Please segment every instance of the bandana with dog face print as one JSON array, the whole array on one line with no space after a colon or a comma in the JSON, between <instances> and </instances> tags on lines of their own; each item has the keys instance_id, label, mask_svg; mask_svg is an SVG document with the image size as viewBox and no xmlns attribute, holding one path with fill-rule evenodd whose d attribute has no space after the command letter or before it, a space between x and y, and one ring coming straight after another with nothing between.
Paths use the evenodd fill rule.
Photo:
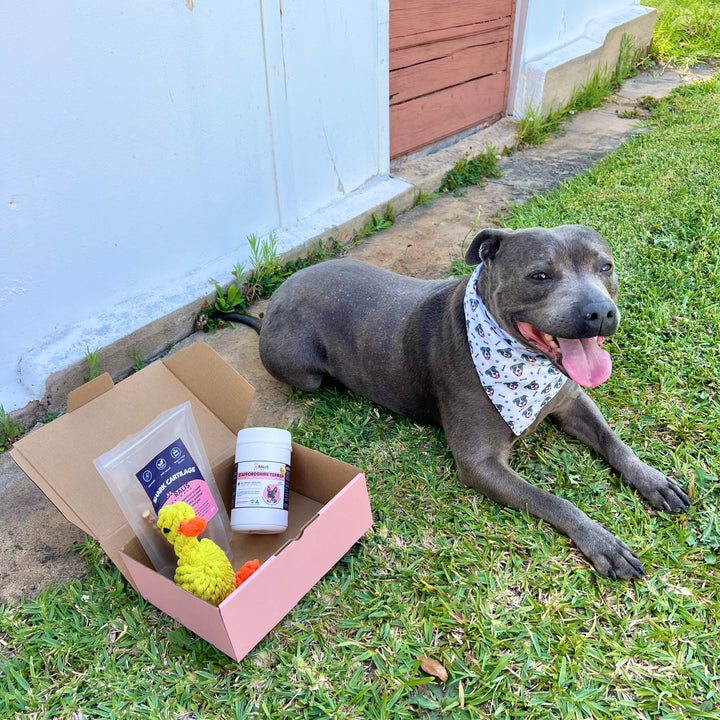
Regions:
<instances>
[{"instance_id":1,"label":"bandana with dog face print","mask_svg":"<svg viewBox=\"0 0 720 720\"><path fill-rule=\"evenodd\" d=\"M503 331L486 309L476 289L478 279L483 266L481 262L468 281L464 302L465 317L468 339L474 363L484 390L493 404L515 435L519 435L533 423L540 411L557 393L569 379L557 369L545 355L535 352Z\"/></svg>"}]
</instances>

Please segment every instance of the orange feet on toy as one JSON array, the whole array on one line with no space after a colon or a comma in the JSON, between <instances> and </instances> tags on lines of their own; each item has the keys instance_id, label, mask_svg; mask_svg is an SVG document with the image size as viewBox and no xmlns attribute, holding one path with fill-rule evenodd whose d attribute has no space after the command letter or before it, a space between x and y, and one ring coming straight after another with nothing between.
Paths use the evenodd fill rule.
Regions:
<instances>
[{"instance_id":1,"label":"orange feet on toy","mask_svg":"<svg viewBox=\"0 0 720 720\"><path fill-rule=\"evenodd\" d=\"M260 564L258 560L254 559L245 563L235 575L236 581L236 588L238 587L258 569Z\"/></svg>"}]
</instances>

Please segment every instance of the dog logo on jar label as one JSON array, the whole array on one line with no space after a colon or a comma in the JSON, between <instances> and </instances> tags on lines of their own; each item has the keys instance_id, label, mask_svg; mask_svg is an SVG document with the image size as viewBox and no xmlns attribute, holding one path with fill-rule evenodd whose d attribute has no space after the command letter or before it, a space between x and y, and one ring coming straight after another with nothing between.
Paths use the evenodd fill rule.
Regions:
<instances>
[{"instance_id":1,"label":"dog logo on jar label","mask_svg":"<svg viewBox=\"0 0 720 720\"><path fill-rule=\"evenodd\" d=\"M273 505L278 503L280 499L280 491L277 485L272 484L266 486L263 492L263 498L266 503Z\"/></svg>"}]
</instances>

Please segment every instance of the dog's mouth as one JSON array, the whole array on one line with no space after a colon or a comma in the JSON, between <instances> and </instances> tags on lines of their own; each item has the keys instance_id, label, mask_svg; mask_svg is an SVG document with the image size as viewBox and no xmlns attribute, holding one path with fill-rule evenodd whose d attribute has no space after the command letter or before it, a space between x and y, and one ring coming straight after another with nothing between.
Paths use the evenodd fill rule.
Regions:
<instances>
[{"instance_id":1,"label":"dog's mouth","mask_svg":"<svg viewBox=\"0 0 720 720\"><path fill-rule=\"evenodd\" d=\"M549 358L556 366L577 383L584 387L595 387L603 383L610 377L612 370L612 359L608 352L600 346L606 341L603 336L577 339L571 339L555 337L540 330L529 323L516 321L515 324L520 334L534 347Z\"/></svg>"}]
</instances>

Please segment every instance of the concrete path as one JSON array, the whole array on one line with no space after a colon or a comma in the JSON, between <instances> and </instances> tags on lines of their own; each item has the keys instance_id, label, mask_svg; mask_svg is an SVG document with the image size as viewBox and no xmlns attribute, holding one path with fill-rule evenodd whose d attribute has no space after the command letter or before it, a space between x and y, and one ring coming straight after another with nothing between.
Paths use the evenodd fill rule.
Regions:
<instances>
[{"instance_id":1,"label":"concrete path","mask_svg":"<svg viewBox=\"0 0 720 720\"><path fill-rule=\"evenodd\" d=\"M363 241L349 253L354 257L406 274L428 278L447 273L452 260L463 258L462 245L471 231L490 225L503 208L542 193L581 172L639 131L636 120L619 118L618 112L633 108L641 96L663 97L673 88L711 75L713 68L702 67L682 75L668 71L661 74L645 73L626 82L618 93L603 108L579 114L568 123L564 134L540 146L511 154L502 160L503 176L482 188L470 188L463 196L444 195L423 206L413 207L400 215L393 226ZM0 585L0 603L15 603L23 597L31 599L50 585L84 577L86 563L70 548L83 540L83 534L66 520L14 463L7 452L0 455ZM248 425L283 425L298 418L300 411L286 400L287 388L270 377L259 362L256 333L242 326L213 334L195 333L173 346L172 353L194 342L207 342L257 389ZM438 188L441 178L459 157L476 155L492 144L498 151L515 144L515 122L505 118L497 124L437 153L396 165L392 171L428 194ZM264 309L260 302L253 312ZM359 227L367 220L358 218Z\"/></svg>"}]
</instances>

